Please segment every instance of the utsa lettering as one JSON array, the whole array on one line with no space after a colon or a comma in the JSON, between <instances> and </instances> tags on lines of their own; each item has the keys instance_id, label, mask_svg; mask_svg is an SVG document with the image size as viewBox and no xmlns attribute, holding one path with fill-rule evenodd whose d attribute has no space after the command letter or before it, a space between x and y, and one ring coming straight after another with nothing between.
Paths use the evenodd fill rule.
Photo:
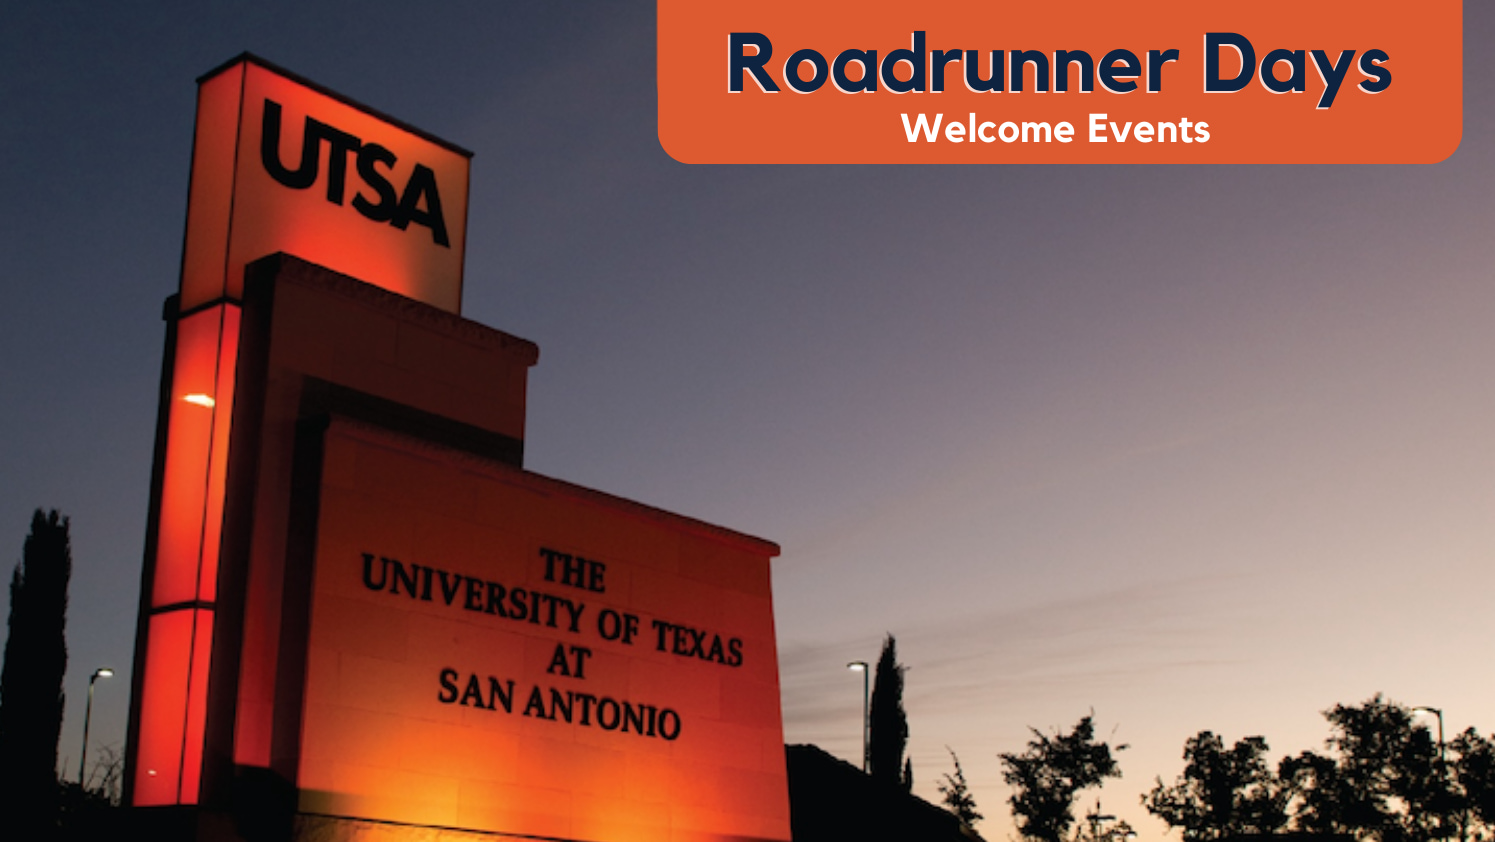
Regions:
<instances>
[{"instance_id":1,"label":"utsa lettering","mask_svg":"<svg viewBox=\"0 0 1495 842\"><path fill-rule=\"evenodd\" d=\"M344 205L349 155L354 155L358 177L373 195L372 199L359 189L350 202L360 214L374 222L386 222L403 231L413 222L429 229L436 244L450 248L434 172L424 165L416 164L399 197L386 176L398 159L390 149L376 143L364 143L357 137L308 116L305 120L300 161L296 169L289 169L281 162L279 152L282 117L282 106L266 98L264 105L261 145L262 164L273 179L288 188L302 190L312 187L319 177L320 147L324 141L329 145L326 200L338 205Z\"/></svg>"}]
</instances>

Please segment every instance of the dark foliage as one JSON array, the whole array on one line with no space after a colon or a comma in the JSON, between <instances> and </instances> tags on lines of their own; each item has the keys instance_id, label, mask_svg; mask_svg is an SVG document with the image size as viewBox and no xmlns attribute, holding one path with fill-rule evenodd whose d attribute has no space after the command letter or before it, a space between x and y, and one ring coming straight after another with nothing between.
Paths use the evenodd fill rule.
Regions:
<instances>
[{"instance_id":1,"label":"dark foliage","mask_svg":"<svg viewBox=\"0 0 1495 842\"><path fill-rule=\"evenodd\" d=\"M1446 837L1456 806L1441 767L1437 743L1425 727L1414 726L1410 710L1379 695L1358 706L1337 705L1324 714L1333 729L1327 745L1335 754L1330 758L1309 751L1283 761L1278 775L1288 783L1296 800L1295 821L1300 830L1352 834L1358 838L1386 842L1411 842Z\"/></svg>"},{"instance_id":2,"label":"dark foliage","mask_svg":"<svg viewBox=\"0 0 1495 842\"><path fill-rule=\"evenodd\" d=\"M971 828L984 817L977 809L976 801L970 791L958 758L954 751L947 746L947 750L950 754L954 768L954 774L947 773L937 787L948 810L956 816L964 826Z\"/></svg>"},{"instance_id":3,"label":"dark foliage","mask_svg":"<svg viewBox=\"0 0 1495 842\"><path fill-rule=\"evenodd\" d=\"M1379 842L1431 842L1438 839L1483 840L1495 839L1495 745L1470 728L1441 749L1429 729L1414 720L1412 710L1378 695L1358 706L1337 705L1324 713L1332 728L1325 753L1307 751L1282 760L1274 776L1265 761L1266 743L1259 738L1246 738L1227 753L1220 739L1204 731L1185 745L1186 768L1178 783L1168 788L1161 783L1142 800L1151 812L1182 832L1185 840L1253 839L1269 834Z\"/></svg>"},{"instance_id":4,"label":"dark foliage","mask_svg":"<svg viewBox=\"0 0 1495 842\"><path fill-rule=\"evenodd\" d=\"M1495 827L1495 741L1481 736L1471 727L1450 741L1450 749L1456 758L1450 771L1457 791L1462 794L1467 815L1465 821L1482 823L1488 827Z\"/></svg>"},{"instance_id":5,"label":"dark foliage","mask_svg":"<svg viewBox=\"0 0 1495 842\"><path fill-rule=\"evenodd\" d=\"M885 639L877 665L870 701L869 726L869 773L874 779L891 784L903 784L904 754L909 734L907 720L902 701L905 667L897 662L896 641L890 633Z\"/></svg>"},{"instance_id":6,"label":"dark foliage","mask_svg":"<svg viewBox=\"0 0 1495 842\"><path fill-rule=\"evenodd\" d=\"M1206 730L1187 741L1184 750L1185 770L1173 786L1165 786L1161 781L1142 799L1146 809L1173 828L1181 829L1185 842L1222 839L1236 835L1275 833L1286 825L1288 817L1286 811L1287 793L1266 761L1267 744L1262 737L1246 737L1227 751L1220 737Z\"/></svg>"},{"instance_id":7,"label":"dark foliage","mask_svg":"<svg viewBox=\"0 0 1495 842\"><path fill-rule=\"evenodd\" d=\"M30 534L25 540L22 560L11 578L8 632L0 678L0 795L0 812L17 839L46 839L55 835L58 801L57 748L63 713L63 680L67 659L64 631L71 563L68 524L55 510L46 515L39 510L34 513Z\"/></svg>"},{"instance_id":8,"label":"dark foliage","mask_svg":"<svg viewBox=\"0 0 1495 842\"><path fill-rule=\"evenodd\" d=\"M1107 778L1122 776L1109 744L1095 739L1093 717L1086 716L1068 733L1060 732L1051 737L1031 728L1033 738L1022 754L1000 754L1004 779L1016 791L1008 798L1018 829L1024 838L1045 842L1062 842L1074 822L1073 808L1078 792L1099 785Z\"/></svg>"}]
</instances>

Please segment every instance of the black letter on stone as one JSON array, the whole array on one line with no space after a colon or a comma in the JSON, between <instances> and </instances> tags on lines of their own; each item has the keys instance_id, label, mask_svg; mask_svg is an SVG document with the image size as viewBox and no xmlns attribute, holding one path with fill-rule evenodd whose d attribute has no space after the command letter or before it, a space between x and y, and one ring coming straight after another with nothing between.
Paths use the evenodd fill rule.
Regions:
<instances>
[{"instance_id":1,"label":"black letter on stone","mask_svg":"<svg viewBox=\"0 0 1495 842\"><path fill-rule=\"evenodd\" d=\"M465 706L473 706L486 709L487 707L484 702L480 683L476 674L472 674L469 678L466 689L462 697L461 704ZM470 704L468 700L472 700Z\"/></svg>"},{"instance_id":2,"label":"black letter on stone","mask_svg":"<svg viewBox=\"0 0 1495 842\"><path fill-rule=\"evenodd\" d=\"M376 591L383 591L387 581L387 568L388 560L381 557L379 580L375 584L372 573L375 555L368 553L363 553L363 582L368 589Z\"/></svg>"},{"instance_id":3,"label":"black letter on stone","mask_svg":"<svg viewBox=\"0 0 1495 842\"><path fill-rule=\"evenodd\" d=\"M262 124L261 153L262 163L268 173L279 183L293 189L307 189L314 183L318 175L320 136L313 128L310 118L304 123L302 157L297 169L293 171L283 166L279 158L279 145L282 111L280 104L266 98Z\"/></svg>"},{"instance_id":4,"label":"black letter on stone","mask_svg":"<svg viewBox=\"0 0 1495 842\"><path fill-rule=\"evenodd\" d=\"M433 172L425 166L416 164L391 223L396 229L405 230L411 221L431 229L434 243L444 247L450 247L442 212L440 200ZM419 210L419 203L422 196L426 198L426 211Z\"/></svg>"},{"instance_id":5,"label":"black letter on stone","mask_svg":"<svg viewBox=\"0 0 1495 842\"><path fill-rule=\"evenodd\" d=\"M457 671L451 668L445 668L441 670L440 679L442 690L439 694L438 699L441 703L450 704L456 701L458 695L458 691L454 682L458 674Z\"/></svg>"},{"instance_id":6,"label":"black letter on stone","mask_svg":"<svg viewBox=\"0 0 1495 842\"><path fill-rule=\"evenodd\" d=\"M375 204L364 198L361 191L352 198L352 206L368 219L378 222L387 222L393 217L397 204L397 197L394 189L387 179L375 169L375 164L382 164L388 169L392 169L397 157L388 149L378 144L371 143L362 147L357 158L357 167L360 177L378 196L379 202Z\"/></svg>"},{"instance_id":7,"label":"black letter on stone","mask_svg":"<svg viewBox=\"0 0 1495 842\"><path fill-rule=\"evenodd\" d=\"M678 738L681 728L681 721L678 713L670 709L665 709L660 712L658 719L658 728L660 736L667 741L672 741Z\"/></svg>"},{"instance_id":8,"label":"black letter on stone","mask_svg":"<svg viewBox=\"0 0 1495 842\"><path fill-rule=\"evenodd\" d=\"M361 142L357 137L325 124L308 119L308 123L314 123L316 131L329 141L329 165L327 199L337 205L343 205L345 189L348 152L360 150Z\"/></svg>"},{"instance_id":9,"label":"black letter on stone","mask_svg":"<svg viewBox=\"0 0 1495 842\"><path fill-rule=\"evenodd\" d=\"M418 597L416 584L419 577L419 565L413 565L409 568L408 575L405 566L397 560L391 559L385 559L386 562L394 566L395 579L389 591L393 594L399 594L399 586L403 583L408 594L413 598Z\"/></svg>"},{"instance_id":10,"label":"black letter on stone","mask_svg":"<svg viewBox=\"0 0 1495 842\"><path fill-rule=\"evenodd\" d=\"M489 686L488 709L495 710L495 700L502 705L506 712L512 713L514 681L509 679L505 684L500 684L495 677L489 676Z\"/></svg>"},{"instance_id":11,"label":"black letter on stone","mask_svg":"<svg viewBox=\"0 0 1495 842\"><path fill-rule=\"evenodd\" d=\"M564 676L571 676L571 672L565 648L565 644L557 643L550 664L547 668L547 672L553 674L558 674Z\"/></svg>"}]
</instances>

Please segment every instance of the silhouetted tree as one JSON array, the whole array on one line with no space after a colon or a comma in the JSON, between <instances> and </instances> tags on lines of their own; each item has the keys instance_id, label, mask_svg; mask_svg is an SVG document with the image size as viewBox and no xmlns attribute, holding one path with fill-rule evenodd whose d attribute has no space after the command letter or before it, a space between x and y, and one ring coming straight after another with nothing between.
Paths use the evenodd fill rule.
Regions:
<instances>
[{"instance_id":1,"label":"silhouetted tree","mask_svg":"<svg viewBox=\"0 0 1495 842\"><path fill-rule=\"evenodd\" d=\"M68 524L55 510L46 515L37 509L24 545L22 561L13 572L10 589L10 608L3 666L0 672L0 819L17 839L44 839L55 835L57 796L57 747L63 713L63 680L67 659L64 631L71 563Z\"/></svg>"},{"instance_id":2,"label":"silhouetted tree","mask_svg":"<svg viewBox=\"0 0 1495 842\"><path fill-rule=\"evenodd\" d=\"M1495 744L1471 728L1449 741L1442 752L1428 727L1414 721L1411 709L1378 695L1359 705L1337 705L1323 714L1332 726L1326 753L1307 751L1282 760L1274 777L1267 769L1265 743L1260 737L1246 738L1227 753L1218 737L1206 731L1189 740L1184 750L1188 766L1175 786L1158 785L1142 799L1149 811L1183 832L1185 842L1274 833L1286 828L1299 833L1349 836L1364 842L1422 842L1456 838L1464 842L1495 841Z\"/></svg>"},{"instance_id":3,"label":"silhouetted tree","mask_svg":"<svg viewBox=\"0 0 1495 842\"><path fill-rule=\"evenodd\" d=\"M1016 791L1008 798L1019 833L1024 837L1042 842L1061 842L1074 822L1073 808L1076 797L1081 790L1100 785L1106 778L1122 776L1109 744L1095 739L1093 717L1086 715L1069 733L1057 732L1052 738L1030 727L1033 737L1022 754L1000 754L1004 779ZM1126 746L1116 746L1115 751L1123 750Z\"/></svg>"},{"instance_id":4,"label":"silhouetted tree","mask_svg":"<svg viewBox=\"0 0 1495 842\"><path fill-rule=\"evenodd\" d=\"M85 789L92 796L112 807L120 806L124 763L124 753L111 745L98 747L96 759L86 778Z\"/></svg>"},{"instance_id":5,"label":"silhouetted tree","mask_svg":"<svg viewBox=\"0 0 1495 842\"><path fill-rule=\"evenodd\" d=\"M1227 752L1220 737L1209 731L1203 731L1186 742L1184 750L1185 768L1177 783L1166 787L1159 778L1155 787L1141 799L1148 811L1172 827L1180 829L1185 842L1222 839L1233 835L1273 833L1287 825L1286 791L1266 761L1267 744L1261 736L1249 737L1239 741Z\"/></svg>"},{"instance_id":6,"label":"silhouetted tree","mask_svg":"<svg viewBox=\"0 0 1495 842\"><path fill-rule=\"evenodd\" d=\"M1303 832L1321 834L1339 834L1348 832L1349 818L1345 813L1352 796L1345 791L1347 781L1338 773L1336 760L1309 750L1294 757L1286 757L1280 762L1278 774L1289 795L1293 829Z\"/></svg>"},{"instance_id":7,"label":"silhouetted tree","mask_svg":"<svg viewBox=\"0 0 1495 842\"><path fill-rule=\"evenodd\" d=\"M120 805L124 755L113 746L98 747L95 759L88 769L84 783L61 782L60 842L95 842L99 840L132 838Z\"/></svg>"},{"instance_id":8,"label":"silhouetted tree","mask_svg":"<svg viewBox=\"0 0 1495 842\"><path fill-rule=\"evenodd\" d=\"M1450 765L1450 771L1456 791L1461 798L1459 819L1462 830L1477 822L1489 827L1495 826L1495 740L1482 737L1471 727L1450 741L1449 748L1455 758Z\"/></svg>"},{"instance_id":9,"label":"silhouetted tree","mask_svg":"<svg viewBox=\"0 0 1495 842\"><path fill-rule=\"evenodd\" d=\"M936 785L948 810L957 817L964 826L971 828L984 817L978 812L975 800L969 789L956 753L947 746L954 766L954 774L946 773L943 780Z\"/></svg>"},{"instance_id":10,"label":"silhouetted tree","mask_svg":"<svg viewBox=\"0 0 1495 842\"><path fill-rule=\"evenodd\" d=\"M1289 786L1295 828L1302 831L1351 834L1359 839L1377 842L1420 842L1453 836L1466 798L1456 787L1456 777L1440 764L1438 747L1426 727L1414 724L1410 710L1378 695L1358 706L1337 705L1324 713L1333 730L1327 744L1334 754L1327 756L1308 751L1282 761L1278 776Z\"/></svg>"},{"instance_id":11,"label":"silhouetted tree","mask_svg":"<svg viewBox=\"0 0 1495 842\"><path fill-rule=\"evenodd\" d=\"M869 773L872 778L892 784L903 784L904 754L908 736L907 720L902 701L905 667L897 662L896 641L889 633L885 639L877 665L871 696L869 718Z\"/></svg>"}]
</instances>

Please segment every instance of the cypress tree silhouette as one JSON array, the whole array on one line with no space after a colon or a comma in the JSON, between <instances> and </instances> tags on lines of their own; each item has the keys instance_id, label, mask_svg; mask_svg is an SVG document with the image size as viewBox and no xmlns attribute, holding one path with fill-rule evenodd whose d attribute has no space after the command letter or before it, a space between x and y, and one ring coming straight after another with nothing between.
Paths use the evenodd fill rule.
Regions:
<instances>
[{"instance_id":1,"label":"cypress tree silhouette","mask_svg":"<svg viewBox=\"0 0 1495 842\"><path fill-rule=\"evenodd\" d=\"M10 588L9 630L0 677L0 816L16 839L39 840L55 837L58 787L56 772L58 742L64 702L63 681L67 659L64 632L70 564L69 522L54 510L45 515L38 509L33 516L30 534L25 541L22 560L13 573Z\"/></svg>"},{"instance_id":2,"label":"cypress tree silhouette","mask_svg":"<svg viewBox=\"0 0 1495 842\"><path fill-rule=\"evenodd\" d=\"M908 737L907 719L902 703L904 666L897 662L896 641L889 633L885 639L876 669L870 704L869 773L872 778L896 785L903 785L904 765L904 753Z\"/></svg>"}]
</instances>

